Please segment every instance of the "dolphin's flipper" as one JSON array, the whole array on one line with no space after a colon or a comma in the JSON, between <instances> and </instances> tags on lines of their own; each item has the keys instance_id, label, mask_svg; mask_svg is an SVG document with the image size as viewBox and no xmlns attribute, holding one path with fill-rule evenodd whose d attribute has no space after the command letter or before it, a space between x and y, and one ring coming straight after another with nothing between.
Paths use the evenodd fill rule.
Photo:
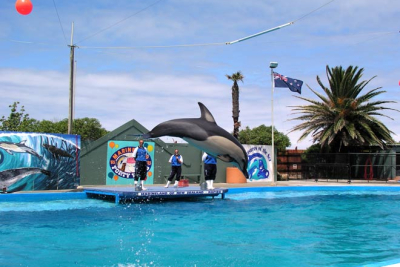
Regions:
<instances>
[{"instance_id":1,"label":"dolphin's flipper","mask_svg":"<svg viewBox=\"0 0 400 267\"><path fill-rule=\"evenodd\" d=\"M5 149L6 152L11 155L15 155L12 153L12 151Z\"/></svg>"},{"instance_id":2,"label":"dolphin's flipper","mask_svg":"<svg viewBox=\"0 0 400 267\"><path fill-rule=\"evenodd\" d=\"M219 157L217 158L225 162L229 162L233 161L233 158L228 155L220 155L216 156Z\"/></svg>"}]
</instances>

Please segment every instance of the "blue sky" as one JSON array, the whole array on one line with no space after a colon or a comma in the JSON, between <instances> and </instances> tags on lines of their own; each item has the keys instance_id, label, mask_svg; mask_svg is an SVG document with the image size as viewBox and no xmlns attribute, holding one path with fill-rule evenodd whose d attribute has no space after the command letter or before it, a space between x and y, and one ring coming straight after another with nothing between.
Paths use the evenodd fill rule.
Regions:
<instances>
[{"instance_id":1,"label":"blue sky","mask_svg":"<svg viewBox=\"0 0 400 267\"><path fill-rule=\"evenodd\" d=\"M171 119L201 116L196 102L204 103L214 115L218 125L231 132L233 127L232 117L231 82L224 76L241 70L245 78L240 85L240 120L243 127L256 127L262 124L271 125L271 86L269 62L276 61L279 65L276 71L284 75L304 81L302 96L317 99L307 86L322 92L316 81L317 74L327 84L325 65L347 67L351 65L364 68L364 81L376 76L366 89L381 87L386 91L379 99L399 101L389 107L400 109L399 80L400 67L399 30L400 2L389 0L374 1L370 0L306 0L302 1L234 0L226 1L214 0L190 1L184 0L124 1L32 0L33 12L25 17L17 13L14 0L2 0L0 4L0 91L2 96L0 116L9 114L9 105L17 100L34 119L60 120L68 117L69 77L69 44L71 36L71 24L74 23L75 59L77 63L76 79L75 118L87 117L98 118L102 126L111 131L134 118L149 130L159 123ZM311 137L298 143L300 132L287 133L299 121L289 121L294 117L291 106L306 104L287 88L276 88L274 95L274 124L278 131L288 134L293 147L305 148L311 145ZM221 44L281 25L295 20L293 25L232 45ZM384 112L395 120L380 118L395 134L394 139L400 142L400 127L397 112ZM130 47L125 50L109 47Z\"/></svg>"}]
</instances>

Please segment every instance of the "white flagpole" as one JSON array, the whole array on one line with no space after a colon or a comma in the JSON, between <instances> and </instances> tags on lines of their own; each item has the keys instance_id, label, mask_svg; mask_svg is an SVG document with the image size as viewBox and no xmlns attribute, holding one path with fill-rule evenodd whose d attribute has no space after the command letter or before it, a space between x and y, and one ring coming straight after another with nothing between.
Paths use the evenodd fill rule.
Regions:
<instances>
[{"instance_id":1,"label":"white flagpole","mask_svg":"<svg viewBox=\"0 0 400 267\"><path fill-rule=\"evenodd\" d=\"M272 83L271 98L271 114L272 132L272 154L273 172L274 177L273 179L274 183L276 181L275 178L275 160L274 137L274 113L273 104L274 86L274 81L273 68L271 68L271 79Z\"/></svg>"},{"instance_id":2,"label":"white flagpole","mask_svg":"<svg viewBox=\"0 0 400 267\"><path fill-rule=\"evenodd\" d=\"M273 172L274 178L273 176L273 181L276 182L277 178L277 174L276 170L277 165L275 163L275 156L274 137L274 118L273 99L275 83L274 82L274 73L273 69L277 67L279 63L275 62L271 62L270 64L271 72L271 111L272 137L272 160Z\"/></svg>"}]
</instances>

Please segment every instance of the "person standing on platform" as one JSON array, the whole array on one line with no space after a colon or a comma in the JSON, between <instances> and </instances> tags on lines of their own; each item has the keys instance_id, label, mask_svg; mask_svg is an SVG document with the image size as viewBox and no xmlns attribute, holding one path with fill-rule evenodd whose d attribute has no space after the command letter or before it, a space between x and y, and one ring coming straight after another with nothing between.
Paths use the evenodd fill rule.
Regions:
<instances>
[{"instance_id":1,"label":"person standing on platform","mask_svg":"<svg viewBox=\"0 0 400 267\"><path fill-rule=\"evenodd\" d=\"M174 187L177 187L180 180L181 174L181 166L183 162L183 158L182 155L179 154L179 150L177 149L176 148L174 154L170 157L169 162L170 164L171 162L171 172L166 185L165 186L167 189L174 178L175 175L176 177Z\"/></svg>"},{"instance_id":2,"label":"person standing on platform","mask_svg":"<svg viewBox=\"0 0 400 267\"><path fill-rule=\"evenodd\" d=\"M141 185L141 189L144 190L148 189L144 187L144 181L146 180L147 172L147 156L148 158L147 149L143 146L144 142L141 138L141 140L139 140L139 146L134 149L133 153L133 157L134 157L136 161L135 166L135 176L134 180L135 190L138 189L138 181L140 178Z\"/></svg>"},{"instance_id":3,"label":"person standing on platform","mask_svg":"<svg viewBox=\"0 0 400 267\"><path fill-rule=\"evenodd\" d=\"M204 172L205 178L207 185L207 189L214 189L213 184L216 178L217 168L217 160L215 157L204 152L202 158L203 163L204 161Z\"/></svg>"}]
</instances>

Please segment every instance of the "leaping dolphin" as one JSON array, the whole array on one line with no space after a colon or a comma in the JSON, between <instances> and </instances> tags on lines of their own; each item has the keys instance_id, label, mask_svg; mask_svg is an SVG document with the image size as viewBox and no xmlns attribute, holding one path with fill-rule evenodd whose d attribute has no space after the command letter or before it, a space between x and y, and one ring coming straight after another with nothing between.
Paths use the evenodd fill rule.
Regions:
<instances>
[{"instance_id":1,"label":"leaping dolphin","mask_svg":"<svg viewBox=\"0 0 400 267\"><path fill-rule=\"evenodd\" d=\"M8 142L4 141L0 141L0 148L1 148L7 152L8 154L13 155L13 151L15 153L28 153L37 157L41 158L41 156L34 150L32 148L25 145L26 140L24 140L18 143Z\"/></svg>"},{"instance_id":2,"label":"leaping dolphin","mask_svg":"<svg viewBox=\"0 0 400 267\"><path fill-rule=\"evenodd\" d=\"M13 184L26 177L33 174L42 173L48 176L52 173L51 172L43 169L37 168L32 168L28 167L26 168L21 168L5 170L0 172L0 185L7 187L7 188Z\"/></svg>"},{"instance_id":3,"label":"leaping dolphin","mask_svg":"<svg viewBox=\"0 0 400 267\"><path fill-rule=\"evenodd\" d=\"M198 102L201 113L201 118L190 118L176 119L163 122L154 127L151 131L143 135L143 139L167 136L180 137L190 144L207 153L214 156L223 161L232 163L239 167L247 179L248 175L247 169L248 161L247 153L239 141L226 131L217 125L213 116L209 110L200 102Z\"/></svg>"}]
</instances>

